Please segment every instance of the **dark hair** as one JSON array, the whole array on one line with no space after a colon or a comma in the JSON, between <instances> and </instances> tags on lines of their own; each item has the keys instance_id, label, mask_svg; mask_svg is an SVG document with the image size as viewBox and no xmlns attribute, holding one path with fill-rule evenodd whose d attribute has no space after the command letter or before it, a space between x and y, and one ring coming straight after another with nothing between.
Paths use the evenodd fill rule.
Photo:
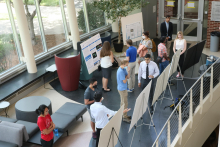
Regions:
<instances>
[{"instance_id":1,"label":"dark hair","mask_svg":"<svg viewBox=\"0 0 220 147\"><path fill-rule=\"evenodd\" d=\"M100 56L101 58L106 56L110 56L111 52L109 51L111 51L111 47L109 42L107 41L106 40L103 44L100 54Z\"/></svg>"},{"instance_id":2,"label":"dark hair","mask_svg":"<svg viewBox=\"0 0 220 147\"><path fill-rule=\"evenodd\" d=\"M100 102L100 101L102 97L102 92L98 91L94 93L94 97L92 98L94 98L96 102Z\"/></svg>"},{"instance_id":3,"label":"dark hair","mask_svg":"<svg viewBox=\"0 0 220 147\"><path fill-rule=\"evenodd\" d=\"M143 32L144 35L148 37L149 37L150 33L149 35L149 31L147 31Z\"/></svg>"},{"instance_id":4,"label":"dark hair","mask_svg":"<svg viewBox=\"0 0 220 147\"><path fill-rule=\"evenodd\" d=\"M160 43L164 43L165 39L166 41L166 36L161 36L160 39Z\"/></svg>"},{"instance_id":5,"label":"dark hair","mask_svg":"<svg viewBox=\"0 0 220 147\"><path fill-rule=\"evenodd\" d=\"M170 15L166 15L166 18L170 18Z\"/></svg>"},{"instance_id":6,"label":"dark hair","mask_svg":"<svg viewBox=\"0 0 220 147\"><path fill-rule=\"evenodd\" d=\"M38 109L37 108L35 112L39 115L44 114L45 109L47 108L50 109L45 105L40 105Z\"/></svg>"},{"instance_id":7,"label":"dark hair","mask_svg":"<svg viewBox=\"0 0 220 147\"><path fill-rule=\"evenodd\" d=\"M131 39L127 39L126 42L127 44L131 46L132 44L132 40Z\"/></svg>"},{"instance_id":8,"label":"dark hair","mask_svg":"<svg viewBox=\"0 0 220 147\"><path fill-rule=\"evenodd\" d=\"M151 58L151 55L150 54L146 54L145 57L146 58Z\"/></svg>"},{"instance_id":9,"label":"dark hair","mask_svg":"<svg viewBox=\"0 0 220 147\"><path fill-rule=\"evenodd\" d=\"M97 81L95 78L91 78L89 81L90 84L92 84Z\"/></svg>"}]
</instances>

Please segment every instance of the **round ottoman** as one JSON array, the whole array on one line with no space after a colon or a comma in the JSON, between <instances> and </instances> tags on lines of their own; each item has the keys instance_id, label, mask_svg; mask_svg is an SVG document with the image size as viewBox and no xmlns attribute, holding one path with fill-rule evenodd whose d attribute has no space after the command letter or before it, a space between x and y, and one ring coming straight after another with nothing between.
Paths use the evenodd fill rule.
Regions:
<instances>
[{"instance_id":1,"label":"round ottoman","mask_svg":"<svg viewBox=\"0 0 220 147\"><path fill-rule=\"evenodd\" d=\"M30 96L32 97L27 97L20 100L15 104L16 118L19 120L27 121L30 122L37 123L38 116L35 111L39 106L43 104L49 107L49 112L50 116L52 114L52 110L51 103L50 99L47 98L42 96Z\"/></svg>"}]
</instances>

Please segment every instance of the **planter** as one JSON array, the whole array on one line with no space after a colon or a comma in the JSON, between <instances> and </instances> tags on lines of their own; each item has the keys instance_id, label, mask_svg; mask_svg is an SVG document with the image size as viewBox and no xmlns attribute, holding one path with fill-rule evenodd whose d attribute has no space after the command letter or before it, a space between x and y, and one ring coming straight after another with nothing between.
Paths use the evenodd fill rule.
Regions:
<instances>
[{"instance_id":1,"label":"planter","mask_svg":"<svg viewBox=\"0 0 220 147\"><path fill-rule=\"evenodd\" d=\"M114 40L113 43L113 47L114 45L115 52L122 52L124 44L123 45L123 41L122 39L120 44L118 44L118 40Z\"/></svg>"}]
</instances>

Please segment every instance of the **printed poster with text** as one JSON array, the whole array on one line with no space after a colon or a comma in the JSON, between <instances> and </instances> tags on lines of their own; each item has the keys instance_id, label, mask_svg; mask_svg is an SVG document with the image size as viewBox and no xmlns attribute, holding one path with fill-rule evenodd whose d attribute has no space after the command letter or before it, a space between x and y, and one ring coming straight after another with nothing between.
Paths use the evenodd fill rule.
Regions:
<instances>
[{"instance_id":1,"label":"printed poster with text","mask_svg":"<svg viewBox=\"0 0 220 147\"><path fill-rule=\"evenodd\" d=\"M102 44L100 36L100 34L98 34L94 36L84 42L80 44L82 49L82 53L83 53L86 64L88 71L89 75L90 74L97 69L100 64L100 52L102 48Z\"/></svg>"}]
</instances>

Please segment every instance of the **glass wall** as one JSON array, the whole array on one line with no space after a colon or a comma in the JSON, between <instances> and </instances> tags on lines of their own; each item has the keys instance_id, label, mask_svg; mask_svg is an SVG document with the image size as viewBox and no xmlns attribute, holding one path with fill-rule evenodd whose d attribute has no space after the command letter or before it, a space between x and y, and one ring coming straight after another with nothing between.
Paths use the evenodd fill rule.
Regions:
<instances>
[{"instance_id":1,"label":"glass wall","mask_svg":"<svg viewBox=\"0 0 220 147\"><path fill-rule=\"evenodd\" d=\"M19 64L19 59L17 51L16 44L14 38L12 29L9 17L7 6L5 2L1 2L0 5L0 73L1 73Z\"/></svg>"}]
</instances>

